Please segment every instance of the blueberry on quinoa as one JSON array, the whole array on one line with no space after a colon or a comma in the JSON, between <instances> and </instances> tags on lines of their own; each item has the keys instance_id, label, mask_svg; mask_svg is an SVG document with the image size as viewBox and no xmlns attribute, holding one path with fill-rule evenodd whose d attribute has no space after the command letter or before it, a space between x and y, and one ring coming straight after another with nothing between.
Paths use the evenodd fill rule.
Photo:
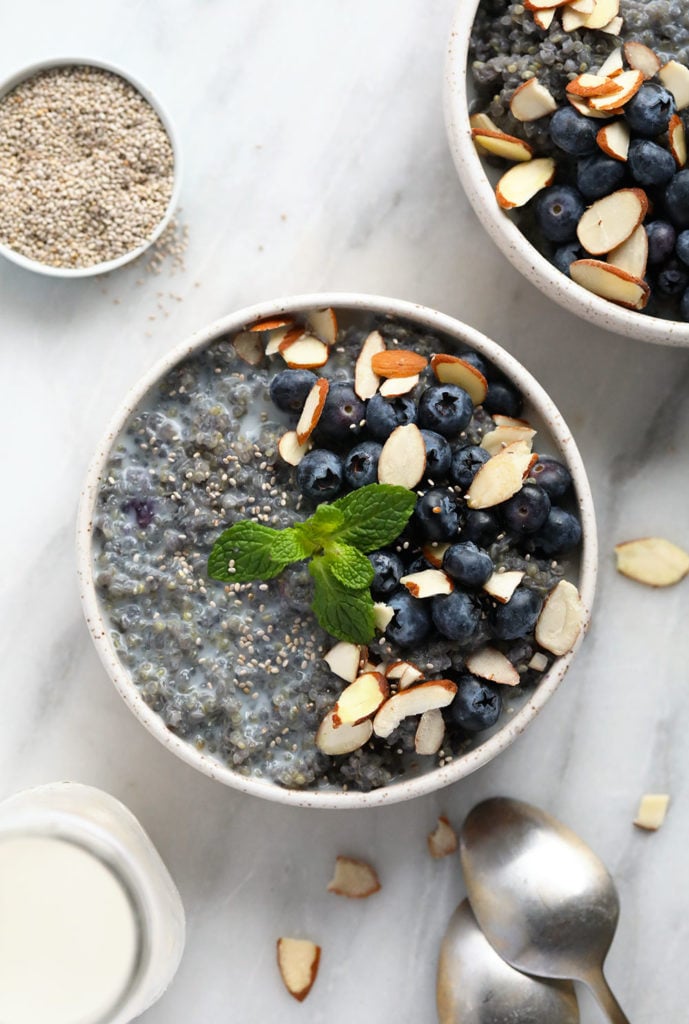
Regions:
<instances>
[{"instance_id":1,"label":"blueberry on quinoa","mask_svg":"<svg viewBox=\"0 0 689 1024\"><path fill-rule=\"evenodd\" d=\"M463 493L467 491L480 467L490 458L488 451L479 445L465 445L455 450L453 454L450 469L450 479L461 488Z\"/></svg>"},{"instance_id":2,"label":"blueberry on quinoa","mask_svg":"<svg viewBox=\"0 0 689 1024\"><path fill-rule=\"evenodd\" d=\"M599 127L594 120L579 113L571 106L563 106L553 113L549 126L550 135L556 146L564 152L575 157L582 157L596 152L598 148L596 135Z\"/></svg>"},{"instance_id":3,"label":"blueberry on quinoa","mask_svg":"<svg viewBox=\"0 0 689 1024\"><path fill-rule=\"evenodd\" d=\"M459 590L454 590L450 594L434 596L431 600L431 612L434 625L441 635L462 644L467 643L475 633L480 619L480 609L470 595Z\"/></svg>"},{"instance_id":4,"label":"blueberry on quinoa","mask_svg":"<svg viewBox=\"0 0 689 1024\"><path fill-rule=\"evenodd\" d=\"M420 431L423 436L426 453L426 465L425 476L433 481L447 476L452 459L452 450L448 441L440 434L434 431L425 429Z\"/></svg>"},{"instance_id":5,"label":"blueberry on quinoa","mask_svg":"<svg viewBox=\"0 0 689 1024\"><path fill-rule=\"evenodd\" d=\"M368 554L368 558L374 570L374 578L371 584L371 591L374 596L382 598L391 593L398 587L400 578L405 574L402 562L398 555L388 550L378 550Z\"/></svg>"},{"instance_id":6,"label":"blueberry on quinoa","mask_svg":"<svg viewBox=\"0 0 689 1024\"><path fill-rule=\"evenodd\" d=\"M502 520L507 529L517 534L528 534L535 533L544 525L551 507L550 499L546 491L537 484L527 484L522 487L520 491L501 505L499 509Z\"/></svg>"},{"instance_id":7,"label":"blueberry on quinoa","mask_svg":"<svg viewBox=\"0 0 689 1024\"><path fill-rule=\"evenodd\" d=\"M468 426L473 414L473 404L469 395L464 389L452 384L441 384L428 387L422 394L419 400L418 415L419 426L438 433L446 437L459 434Z\"/></svg>"},{"instance_id":8,"label":"blueberry on quinoa","mask_svg":"<svg viewBox=\"0 0 689 1024\"><path fill-rule=\"evenodd\" d=\"M657 220L646 223L645 227L648 240L648 265L654 265L665 262L673 253L675 248L677 235L674 226L667 221Z\"/></svg>"},{"instance_id":9,"label":"blueberry on quinoa","mask_svg":"<svg viewBox=\"0 0 689 1024\"><path fill-rule=\"evenodd\" d=\"M344 480L353 490L378 481L378 463L382 447L379 443L371 441L362 441L351 449L344 459L343 468Z\"/></svg>"},{"instance_id":10,"label":"blueberry on quinoa","mask_svg":"<svg viewBox=\"0 0 689 1024\"><path fill-rule=\"evenodd\" d=\"M471 350L460 354L460 358L465 362L477 369L487 380L490 376L491 370L484 358L477 353Z\"/></svg>"},{"instance_id":11,"label":"blueberry on quinoa","mask_svg":"<svg viewBox=\"0 0 689 1024\"><path fill-rule=\"evenodd\" d=\"M451 703L443 711L446 723L452 727L458 727L470 733L480 732L493 726L498 721L502 707L502 700L499 689L496 685L488 681L479 679L471 674L466 673L456 677L457 692Z\"/></svg>"},{"instance_id":12,"label":"blueberry on quinoa","mask_svg":"<svg viewBox=\"0 0 689 1024\"><path fill-rule=\"evenodd\" d=\"M670 151L649 139L632 139L629 148L627 165L632 177L637 184L643 187L661 186L667 184L672 178L676 171L676 162ZM624 176L624 165L615 160L613 162L623 169L620 182Z\"/></svg>"},{"instance_id":13,"label":"blueberry on quinoa","mask_svg":"<svg viewBox=\"0 0 689 1024\"><path fill-rule=\"evenodd\" d=\"M655 278L655 286L661 294L669 297L673 297L681 295L689 285L689 269L681 262L675 259L670 259L657 272Z\"/></svg>"},{"instance_id":14,"label":"blueberry on quinoa","mask_svg":"<svg viewBox=\"0 0 689 1024\"><path fill-rule=\"evenodd\" d=\"M392 399L387 399L377 392L368 402L366 408L366 428L375 440L383 443L396 427L416 422L417 411L414 399L407 395Z\"/></svg>"},{"instance_id":15,"label":"blueberry on quinoa","mask_svg":"<svg viewBox=\"0 0 689 1024\"><path fill-rule=\"evenodd\" d=\"M636 93L624 106L623 116L634 133L649 138L654 138L667 130L670 119L675 112L676 108L674 97L664 86L654 82L645 82Z\"/></svg>"},{"instance_id":16,"label":"blueberry on quinoa","mask_svg":"<svg viewBox=\"0 0 689 1024\"><path fill-rule=\"evenodd\" d=\"M351 383L346 381L331 382L317 426L317 433L318 439L330 444L347 444L349 439L354 437L361 432L361 423L364 419L366 410L365 404L356 394Z\"/></svg>"},{"instance_id":17,"label":"blueberry on quinoa","mask_svg":"<svg viewBox=\"0 0 689 1024\"><path fill-rule=\"evenodd\" d=\"M567 467L557 460L549 456L539 456L538 460L531 468L527 476L538 484L549 496L553 500L563 496L572 485L572 477Z\"/></svg>"},{"instance_id":18,"label":"blueberry on quinoa","mask_svg":"<svg viewBox=\"0 0 689 1024\"><path fill-rule=\"evenodd\" d=\"M577 516L558 506L552 506L545 522L538 532L530 538L532 546L546 556L551 557L571 551L580 543L582 535L581 525Z\"/></svg>"},{"instance_id":19,"label":"blueberry on quinoa","mask_svg":"<svg viewBox=\"0 0 689 1024\"><path fill-rule=\"evenodd\" d=\"M436 488L429 491L418 499L414 514L415 524L425 539L431 541L443 541L453 539L457 534L459 527L459 518L453 493L448 490Z\"/></svg>"},{"instance_id":20,"label":"blueberry on quinoa","mask_svg":"<svg viewBox=\"0 0 689 1024\"><path fill-rule=\"evenodd\" d=\"M538 225L544 237L550 241L561 243L574 238L579 221L584 213L585 205L580 192L572 186L566 185L558 185L546 189L537 196L535 202L535 214Z\"/></svg>"},{"instance_id":21,"label":"blueberry on quinoa","mask_svg":"<svg viewBox=\"0 0 689 1024\"><path fill-rule=\"evenodd\" d=\"M297 467L296 472L297 485L304 496L314 501L321 502L329 501L337 496L341 489L343 478L343 471L342 460L333 452L323 449L314 449L305 455Z\"/></svg>"},{"instance_id":22,"label":"blueberry on quinoa","mask_svg":"<svg viewBox=\"0 0 689 1024\"><path fill-rule=\"evenodd\" d=\"M532 632L540 614L543 603L542 598L533 590L522 585L517 587L509 601L503 604L497 602L489 614L490 625L494 636L501 640L507 640L516 639Z\"/></svg>"},{"instance_id":23,"label":"blueberry on quinoa","mask_svg":"<svg viewBox=\"0 0 689 1024\"><path fill-rule=\"evenodd\" d=\"M486 396L483 403L483 408L490 414L500 414L513 417L519 417L523 407L523 399L519 391L507 381L501 380L495 380L489 382Z\"/></svg>"},{"instance_id":24,"label":"blueberry on quinoa","mask_svg":"<svg viewBox=\"0 0 689 1024\"><path fill-rule=\"evenodd\" d=\"M626 172L626 165L622 162L607 155L601 151L578 160L576 172L576 184L582 196L589 201L597 200L617 190L625 180ZM663 151L671 160L674 168L674 160L667 151Z\"/></svg>"},{"instance_id":25,"label":"blueberry on quinoa","mask_svg":"<svg viewBox=\"0 0 689 1024\"><path fill-rule=\"evenodd\" d=\"M664 195L667 214L675 227L681 229L689 228L689 170L684 169L676 173L666 187Z\"/></svg>"},{"instance_id":26,"label":"blueberry on quinoa","mask_svg":"<svg viewBox=\"0 0 689 1024\"><path fill-rule=\"evenodd\" d=\"M301 412L306 398L317 379L316 375L309 370L303 369L284 369L276 374L270 382L269 391L272 402L282 411L297 413Z\"/></svg>"},{"instance_id":27,"label":"blueberry on quinoa","mask_svg":"<svg viewBox=\"0 0 689 1024\"><path fill-rule=\"evenodd\" d=\"M689 230L685 230L677 236L675 250L677 257L687 266L689 266Z\"/></svg>"},{"instance_id":28,"label":"blueberry on quinoa","mask_svg":"<svg viewBox=\"0 0 689 1024\"><path fill-rule=\"evenodd\" d=\"M487 581L494 571L494 564L489 554L470 541L464 541L450 545L443 556L442 566L443 570L462 586L471 589L478 589Z\"/></svg>"},{"instance_id":29,"label":"blueberry on quinoa","mask_svg":"<svg viewBox=\"0 0 689 1024\"><path fill-rule=\"evenodd\" d=\"M401 647L409 647L419 645L427 638L432 626L430 612L425 601L416 599L404 588L399 588L387 597L385 603L393 609L394 615L387 627L385 633L386 637L396 643Z\"/></svg>"},{"instance_id":30,"label":"blueberry on quinoa","mask_svg":"<svg viewBox=\"0 0 689 1024\"><path fill-rule=\"evenodd\" d=\"M502 528L496 513L489 509L474 509L465 511L461 526L461 536L463 540L470 540L482 547L486 547L494 542L500 533Z\"/></svg>"}]
</instances>

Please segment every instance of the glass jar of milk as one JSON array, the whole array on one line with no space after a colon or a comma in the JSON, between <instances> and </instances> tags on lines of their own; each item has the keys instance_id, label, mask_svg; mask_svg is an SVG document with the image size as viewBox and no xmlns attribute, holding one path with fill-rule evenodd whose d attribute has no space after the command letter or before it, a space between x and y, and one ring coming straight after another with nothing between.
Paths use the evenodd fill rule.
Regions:
<instances>
[{"instance_id":1,"label":"glass jar of milk","mask_svg":"<svg viewBox=\"0 0 689 1024\"><path fill-rule=\"evenodd\" d=\"M154 846L135 817L119 801L101 790L74 783L57 783L24 791L0 803L0 1024L125 1024L139 1015L162 994L175 973L183 951L185 930L184 913L177 889Z\"/></svg>"}]
</instances>

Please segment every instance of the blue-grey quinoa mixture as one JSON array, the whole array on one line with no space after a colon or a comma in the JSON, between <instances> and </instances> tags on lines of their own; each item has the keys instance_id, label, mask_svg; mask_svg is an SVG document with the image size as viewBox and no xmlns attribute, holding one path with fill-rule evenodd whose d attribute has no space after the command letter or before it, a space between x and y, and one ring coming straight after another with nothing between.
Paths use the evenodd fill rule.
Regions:
<instances>
[{"instance_id":1,"label":"blue-grey quinoa mixture","mask_svg":"<svg viewBox=\"0 0 689 1024\"><path fill-rule=\"evenodd\" d=\"M293 788L351 788L365 791L437 766L476 741L461 732L448 733L441 754L420 759L413 751L417 719L406 719L387 741L377 738L355 753L332 759L315 748L315 733L344 686L321 659L334 642L318 625L310 608L312 589L308 571L298 564L270 582L227 586L208 579L207 560L216 538L233 522L250 517L274 527L284 527L312 512L299 498L294 469L277 456L277 439L295 424L271 404L268 385L272 376L285 365L278 355L253 368L238 358L228 335L175 367L149 392L114 443L98 492L93 545L95 580L113 645L147 705L157 713L170 731L239 773ZM376 326L385 337L424 354L456 349L439 338L392 320L338 311L341 329L334 352L320 373L333 379L351 379L354 361L367 332ZM429 678L442 677L448 669L461 669L468 650L442 638L412 650L399 650L381 637L369 647L372 662L411 657ZM489 550L497 567L525 569L524 585L545 595L568 567L515 552L502 534ZM527 667L536 647L532 635L523 640L496 643L520 670L524 685L505 690L503 716L521 704L540 675ZM479 406L462 443L477 442L493 422ZM482 619L470 646L475 649L487 641L488 627ZM537 444L548 446L547 435L538 435Z\"/></svg>"}]
</instances>

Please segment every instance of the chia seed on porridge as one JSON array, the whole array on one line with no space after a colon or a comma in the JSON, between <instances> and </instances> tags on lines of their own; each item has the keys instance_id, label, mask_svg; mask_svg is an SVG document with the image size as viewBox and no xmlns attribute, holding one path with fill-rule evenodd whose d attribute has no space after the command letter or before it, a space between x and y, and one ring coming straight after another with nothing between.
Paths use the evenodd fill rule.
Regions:
<instances>
[{"instance_id":1,"label":"chia seed on porridge","mask_svg":"<svg viewBox=\"0 0 689 1024\"><path fill-rule=\"evenodd\" d=\"M296 789L333 787L370 790L444 764L475 742L472 733L450 722L438 756L420 757L414 750L418 719L407 718L386 740L375 736L360 749L340 757L326 756L314 742L319 727L345 686L322 659L334 643L311 612L312 581L304 563L290 566L280 576L258 583L221 585L207 577L208 556L218 536L232 523L246 519L281 529L312 514L315 504L298 492L295 468L279 458L278 441L297 419L271 402L270 383L286 365L277 353L252 366L237 355L233 341L241 335L222 337L173 367L145 397L113 444L99 486L94 524L94 579L116 653L144 699L173 733L241 774ZM410 657L428 680L465 674L467 654L490 643L506 655L519 674L519 686L503 686L503 715L521 704L553 656L544 656L534 638L533 627L511 639L496 639L490 616L497 603L483 593L471 597L481 612L471 639L460 644L435 631L411 649L378 635L368 648L368 662L379 664ZM350 381L363 340L376 328L389 347L400 346L425 356L453 350L456 346L411 324L383 317L337 310L340 327L326 366L317 371L331 383ZM531 592L539 605L564 575L576 572L576 558L559 562L539 548L534 534L522 537L499 526L482 544L497 574L511 570L524 573L520 590ZM391 545L409 572L430 568L412 525ZM467 426L452 440L457 448L478 444L496 423L483 406L476 407ZM487 375L506 402L515 400L515 390L490 366ZM447 488L464 522L469 518L462 487ZM426 478L417 489L421 496L441 481ZM369 437L360 428L357 441ZM566 507L572 498L556 499Z\"/></svg>"}]
</instances>

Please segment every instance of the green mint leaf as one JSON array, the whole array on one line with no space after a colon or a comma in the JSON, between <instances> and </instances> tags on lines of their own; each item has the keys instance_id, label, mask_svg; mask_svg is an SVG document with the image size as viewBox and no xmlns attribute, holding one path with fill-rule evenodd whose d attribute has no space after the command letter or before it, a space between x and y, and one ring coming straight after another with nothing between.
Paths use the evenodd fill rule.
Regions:
<instances>
[{"instance_id":1,"label":"green mint leaf","mask_svg":"<svg viewBox=\"0 0 689 1024\"><path fill-rule=\"evenodd\" d=\"M322 628L337 639L365 645L374 637L374 610L373 601L368 589L353 591L342 585L332 573L332 567L325 556L315 556L309 566L309 571L314 580L314 597L312 608Z\"/></svg>"},{"instance_id":2,"label":"green mint leaf","mask_svg":"<svg viewBox=\"0 0 689 1024\"><path fill-rule=\"evenodd\" d=\"M295 526L300 539L310 554L322 547L341 528L345 521L345 516L340 510L331 505L323 504L318 507L313 515L304 522Z\"/></svg>"},{"instance_id":3,"label":"green mint leaf","mask_svg":"<svg viewBox=\"0 0 689 1024\"><path fill-rule=\"evenodd\" d=\"M326 559L332 575L344 586L350 590L360 590L369 588L373 580L375 574L371 563L367 557L355 548L349 545L340 543L332 543L326 547Z\"/></svg>"},{"instance_id":4,"label":"green mint leaf","mask_svg":"<svg viewBox=\"0 0 689 1024\"><path fill-rule=\"evenodd\" d=\"M417 498L416 493L400 486L380 484L371 484L354 491L333 503L333 506L345 515L345 523L337 532L337 539L357 548L363 552L369 552L394 541L404 529L414 509Z\"/></svg>"},{"instance_id":5,"label":"green mint leaf","mask_svg":"<svg viewBox=\"0 0 689 1024\"><path fill-rule=\"evenodd\" d=\"M306 558L312 552L305 548L297 531L293 528L277 530L249 521L242 521L225 530L215 543L208 560L208 572L210 577L225 582L243 583L258 579L265 580L275 577L290 563Z\"/></svg>"}]
</instances>

